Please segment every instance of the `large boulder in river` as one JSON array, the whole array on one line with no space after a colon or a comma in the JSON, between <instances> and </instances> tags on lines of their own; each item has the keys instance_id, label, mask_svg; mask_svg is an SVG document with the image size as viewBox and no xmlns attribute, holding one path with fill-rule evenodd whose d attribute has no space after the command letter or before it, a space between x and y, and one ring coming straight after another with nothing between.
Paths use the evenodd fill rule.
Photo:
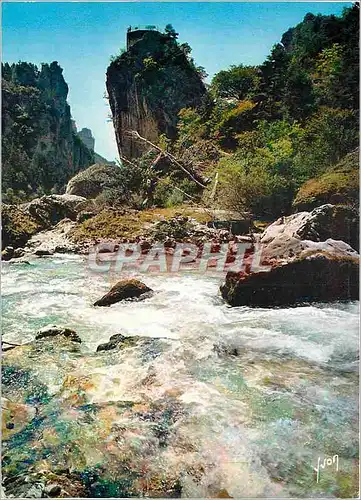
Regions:
<instances>
[{"instance_id":1,"label":"large boulder in river","mask_svg":"<svg viewBox=\"0 0 361 500\"><path fill-rule=\"evenodd\" d=\"M150 288L140 281L136 279L132 278L133 279L125 279L118 282L111 288L109 292L100 299L94 303L94 306L109 306L120 301L130 299L142 299L150 296L152 292Z\"/></svg>"},{"instance_id":2,"label":"large boulder in river","mask_svg":"<svg viewBox=\"0 0 361 500\"><path fill-rule=\"evenodd\" d=\"M67 183L66 193L70 195L75 195L82 196L88 199L96 198L97 196L106 191L117 190L122 194L124 190L124 175L121 168L115 165L95 164L80 172Z\"/></svg>"},{"instance_id":3,"label":"large boulder in river","mask_svg":"<svg viewBox=\"0 0 361 500\"><path fill-rule=\"evenodd\" d=\"M326 204L316 208L309 213L306 212L299 214L299 227L296 233L299 238L315 241L324 241L329 238L340 240L345 242L355 249L359 251L359 215L358 210L350 206Z\"/></svg>"},{"instance_id":4,"label":"large boulder in river","mask_svg":"<svg viewBox=\"0 0 361 500\"><path fill-rule=\"evenodd\" d=\"M352 242L346 222L351 217L350 225L355 224L347 208L325 205L314 210L310 213L304 212L281 218L268 227L261 237L259 249L261 254L260 263L269 266L268 271L264 269L256 272L235 273L229 272L221 289L222 296L231 305L269 306L294 304L303 302L357 299L359 278L358 273L359 264L358 253L348 244L341 240L341 237Z\"/></svg>"},{"instance_id":5,"label":"large boulder in river","mask_svg":"<svg viewBox=\"0 0 361 500\"><path fill-rule=\"evenodd\" d=\"M358 299L359 287L359 265L357 257L346 256L338 257L328 253L314 252L292 261L271 267L270 272L257 272L241 276L237 273L228 273L225 282L220 289L223 297L231 306L253 306L266 307L288 305L318 301L353 300Z\"/></svg>"},{"instance_id":6,"label":"large boulder in river","mask_svg":"<svg viewBox=\"0 0 361 500\"><path fill-rule=\"evenodd\" d=\"M86 204L87 200L83 197L65 194L63 195L55 195L43 196L21 206L23 211L28 214L40 224L43 229L53 226L63 219L67 218L72 220L76 219L78 213L83 209Z\"/></svg>"},{"instance_id":7,"label":"large boulder in river","mask_svg":"<svg viewBox=\"0 0 361 500\"><path fill-rule=\"evenodd\" d=\"M281 217L268 227L261 236L260 242L262 246L262 258L268 262L284 260L288 261L292 258L296 258L301 252L308 249L314 250L315 246L313 242L325 242L329 240L343 241L350 245L355 249L358 249L358 236L359 224L357 211L348 207L328 205L324 205L315 209L311 212L302 212L285 217ZM336 244L331 242L331 247L327 244L316 247L320 250L329 251L333 252L333 248ZM346 253L351 252L347 249Z\"/></svg>"}]
</instances>

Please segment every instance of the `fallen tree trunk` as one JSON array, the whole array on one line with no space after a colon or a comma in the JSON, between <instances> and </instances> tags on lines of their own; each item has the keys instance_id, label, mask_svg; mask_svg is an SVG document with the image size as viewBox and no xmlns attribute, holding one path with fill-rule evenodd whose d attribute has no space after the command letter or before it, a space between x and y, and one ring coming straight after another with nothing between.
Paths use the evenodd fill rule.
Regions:
<instances>
[{"instance_id":1,"label":"fallen tree trunk","mask_svg":"<svg viewBox=\"0 0 361 500\"><path fill-rule=\"evenodd\" d=\"M206 186L195 177L193 173L186 169L171 153L164 151L158 146L147 139L143 137L136 131L128 131L127 133L134 138L143 142L144 142L161 153L165 156L174 164L179 168L198 185L204 189Z\"/></svg>"}]
</instances>

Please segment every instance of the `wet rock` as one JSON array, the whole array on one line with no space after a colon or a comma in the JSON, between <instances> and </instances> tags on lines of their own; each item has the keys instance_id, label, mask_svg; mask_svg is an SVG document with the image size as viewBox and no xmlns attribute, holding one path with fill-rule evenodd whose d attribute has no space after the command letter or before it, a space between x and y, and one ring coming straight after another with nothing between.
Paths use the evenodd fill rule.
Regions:
<instances>
[{"instance_id":1,"label":"wet rock","mask_svg":"<svg viewBox=\"0 0 361 500\"><path fill-rule=\"evenodd\" d=\"M51 338L61 335L65 337L74 342L81 343L81 339L76 332L68 328L62 328L54 325L52 326L47 326L38 331L35 337L36 340Z\"/></svg>"},{"instance_id":2,"label":"wet rock","mask_svg":"<svg viewBox=\"0 0 361 500\"><path fill-rule=\"evenodd\" d=\"M357 300L359 291L359 264L357 258L345 255L336 257L325 252L317 252L310 255L304 255L299 259L273 266L270 271L250 273L242 276L238 273L229 272L226 277L226 281L221 287L222 296L231 306L240 306L244 305L265 307L289 305L319 301L325 302L339 300Z\"/></svg>"},{"instance_id":3,"label":"wet rock","mask_svg":"<svg viewBox=\"0 0 361 500\"><path fill-rule=\"evenodd\" d=\"M133 347L141 342L146 347L143 353L143 357L147 357L149 359L153 359L159 355L161 349L160 344L161 344L161 340L157 338L153 338L144 336L125 336L121 334L116 334L111 336L108 342L101 344L97 347L97 352L106 351L118 348L124 349L122 348Z\"/></svg>"},{"instance_id":4,"label":"wet rock","mask_svg":"<svg viewBox=\"0 0 361 500\"><path fill-rule=\"evenodd\" d=\"M2 249L1 257L3 261L7 261L14 257L14 248L11 246L7 246L3 251Z\"/></svg>"},{"instance_id":5,"label":"wet rock","mask_svg":"<svg viewBox=\"0 0 361 500\"><path fill-rule=\"evenodd\" d=\"M64 254L67 253L71 253L75 250L74 249L72 246L64 244L65 245L56 245L54 248L54 253L60 253Z\"/></svg>"},{"instance_id":6,"label":"wet rock","mask_svg":"<svg viewBox=\"0 0 361 500\"><path fill-rule=\"evenodd\" d=\"M54 251L52 249L44 248L39 248L35 250L34 255L41 257L42 256L46 256L53 255Z\"/></svg>"},{"instance_id":7,"label":"wet rock","mask_svg":"<svg viewBox=\"0 0 361 500\"><path fill-rule=\"evenodd\" d=\"M15 402L9 400L9 399L3 397L1 398L2 414L2 438L3 442L9 439L12 435L21 431L32 421L36 414L36 409L32 406L28 404L22 404Z\"/></svg>"},{"instance_id":8,"label":"wet rock","mask_svg":"<svg viewBox=\"0 0 361 500\"><path fill-rule=\"evenodd\" d=\"M19 265L23 264L27 265L31 265L31 263L27 260L22 258L18 258L20 259L14 260L14 259L9 262L9 264L14 265Z\"/></svg>"},{"instance_id":9,"label":"wet rock","mask_svg":"<svg viewBox=\"0 0 361 500\"><path fill-rule=\"evenodd\" d=\"M229 345L222 343L218 344L215 344L213 348L214 351L220 356L238 356L241 354L242 350L241 348L235 346Z\"/></svg>"},{"instance_id":10,"label":"wet rock","mask_svg":"<svg viewBox=\"0 0 361 500\"><path fill-rule=\"evenodd\" d=\"M25 254L25 250L22 248L18 248L14 250L14 253L13 258L20 258L24 256Z\"/></svg>"},{"instance_id":11,"label":"wet rock","mask_svg":"<svg viewBox=\"0 0 361 500\"><path fill-rule=\"evenodd\" d=\"M44 489L44 494L47 496L52 497L56 497L60 495L61 491L61 487L59 484L53 483L49 483L51 484L46 485Z\"/></svg>"},{"instance_id":12,"label":"wet rock","mask_svg":"<svg viewBox=\"0 0 361 500\"><path fill-rule=\"evenodd\" d=\"M127 338L121 334L114 334L116 335L112 335L107 343L101 344L97 346L97 352L110 350L114 349L120 345Z\"/></svg>"},{"instance_id":13,"label":"wet rock","mask_svg":"<svg viewBox=\"0 0 361 500\"><path fill-rule=\"evenodd\" d=\"M136 279L125 279L120 281L113 286L109 292L100 299L94 303L94 306L109 306L120 301L129 299L133 299L148 298L153 291L150 288L140 281Z\"/></svg>"}]
</instances>

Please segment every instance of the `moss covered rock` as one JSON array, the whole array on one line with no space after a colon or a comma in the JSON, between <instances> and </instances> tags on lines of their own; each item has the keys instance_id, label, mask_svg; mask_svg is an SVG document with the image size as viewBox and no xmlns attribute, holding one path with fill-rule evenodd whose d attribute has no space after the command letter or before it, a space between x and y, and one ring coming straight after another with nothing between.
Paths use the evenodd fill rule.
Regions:
<instances>
[{"instance_id":1,"label":"moss covered rock","mask_svg":"<svg viewBox=\"0 0 361 500\"><path fill-rule=\"evenodd\" d=\"M44 229L49 228L62 220L67 218L72 220L76 219L78 213L84 208L86 201L84 197L66 194L62 195L55 195L43 196L21 206L22 210L30 215Z\"/></svg>"},{"instance_id":2,"label":"moss covered rock","mask_svg":"<svg viewBox=\"0 0 361 500\"><path fill-rule=\"evenodd\" d=\"M104 191L116 189L122 194L124 190L124 176L120 167L113 165L94 164L85 170L82 171L70 180L66 189L66 194L82 196L86 198L95 198Z\"/></svg>"},{"instance_id":3,"label":"moss covered rock","mask_svg":"<svg viewBox=\"0 0 361 500\"><path fill-rule=\"evenodd\" d=\"M306 181L300 188L293 202L293 207L298 211L309 210L325 203L358 205L359 195L359 151L357 150L347 155L335 166L331 168L318 177Z\"/></svg>"},{"instance_id":4,"label":"moss covered rock","mask_svg":"<svg viewBox=\"0 0 361 500\"><path fill-rule=\"evenodd\" d=\"M15 248L24 246L31 236L41 229L41 225L39 223L34 217L20 209L18 206L12 205L7 205L3 204L1 209L2 221L2 249L8 246Z\"/></svg>"}]
</instances>

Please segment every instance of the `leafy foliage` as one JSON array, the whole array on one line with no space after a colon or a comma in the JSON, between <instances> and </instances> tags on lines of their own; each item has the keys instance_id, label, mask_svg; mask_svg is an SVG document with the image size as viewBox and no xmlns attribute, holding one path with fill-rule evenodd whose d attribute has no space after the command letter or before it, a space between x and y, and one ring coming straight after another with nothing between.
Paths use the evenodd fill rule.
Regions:
<instances>
[{"instance_id":1,"label":"leafy foliage","mask_svg":"<svg viewBox=\"0 0 361 500\"><path fill-rule=\"evenodd\" d=\"M216 74L212 81L211 89L216 97L241 100L247 99L254 95L258 91L260 79L259 75L259 71L256 67L250 66L245 66L241 64L237 66L232 65L229 70L223 70Z\"/></svg>"},{"instance_id":2,"label":"leafy foliage","mask_svg":"<svg viewBox=\"0 0 361 500\"><path fill-rule=\"evenodd\" d=\"M312 186L327 184L324 191L332 200L332 189L346 191L345 174L333 171L333 166L358 146L358 41L359 26L358 17L358 4L346 9L340 17L307 14L302 22L282 35L281 43L275 45L266 61L258 68L238 64L218 73L212 80L208 102L196 109L186 108L179 112L178 135L174 148L192 148L201 141L212 143L223 152L223 158L208 170L209 176L219 173L219 183L213 203L220 208L248 210L260 215L273 217L292 210L292 201L301 185ZM343 196L345 200L355 199L354 194L356 165L353 170L351 185L346 183L351 195ZM327 196L319 198L327 201Z\"/></svg>"}]
</instances>

